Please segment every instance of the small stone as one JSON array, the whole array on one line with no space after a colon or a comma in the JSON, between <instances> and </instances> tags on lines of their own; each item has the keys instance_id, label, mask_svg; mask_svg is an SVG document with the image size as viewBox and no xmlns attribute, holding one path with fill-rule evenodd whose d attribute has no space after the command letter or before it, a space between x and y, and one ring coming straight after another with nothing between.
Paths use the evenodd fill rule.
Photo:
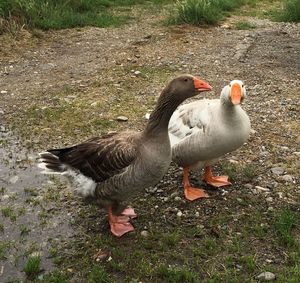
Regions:
<instances>
[{"instance_id":1,"label":"small stone","mask_svg":"<svg viewBox=\"0 0 300 283\"><path fill-rule=\"evenodd\" d=\"M252 189L253 187L253 185L248 183L244 185L244 188L248 189Z\"/></svg>"},{"instance_id":2,"label":"small stone","mask_svg":"<svg viewBox=\"0 0 300 283\"><path fill-rule=\"evenodd\" d=\"M270 281L275 280L276 277L275 274L274 274L270 272L264 272L260 274L259 274L256 278L261 281Z\"/></svg>"},{"instance_id":3,"label":"small stone","mask_svg":"<svg viewBox=\"0 0 300 283\"><path fill-rule=\"evenodd\" d=\"M269 208L268 206L268 211L270 212L274 211L274 208L270 206Z\"/></svg>"},{"instance_id":4,"label":"small stone","mask_svg":"<svg viewBox=\"0 0 300 283\"><path fill-rule=\"evenodd\" d=\"M291 175L284 175L281 177L281 181L282 180L286 182L293 182L293 179Z\"/></svg>"},{"instance_id":5,"label":"small stone","mask_svg":"<svg viewBox=\"0 0 300 283\"><path fill-rule=\"evenodd\" d=\"M128 117L124 116L119 116L115 119L118 121L124 122L128 121Z\"/></svg>"},{"instance_id":6,"label":"small stone","mask_svg":"<svg viewBox=\"0 0 300 283\"><path fill-rule=\"evenodd\" d=\"M141 236L145 238L147 238L149 236L149 232L145 230L141 231Z\"/></svg>"},{"instance_id":7,"label":"small stone","mask_svg":"<svg viewBox=\"0 0 300 283\"><path fill-rule=\"evenodd\" d=\"M261 192L268 192L271 191L267 188L266 188L259 186L255 186L255 189Z\"/></svg>"},{"instance_id":8,"label":"small stone","mask_svg":"<svg viewBox=\"0 0 300 283\"><path fill-rule=\"evenodd\" d=\"M180 200L181 202L181 197L177 196L174 198L174 200L179 202Z\"/></svg>"},{"instance_id":9,"label":"small stone","mask_svg":"<svg viewBox=\"0 0 300 283\"><path fill-rule=\"evenodd\" d=\"M271 197L267 197L266 200L268 202L273 202L273 198Z\"/></svg>"},{"instance_id":10,"label":"small stone","mask_svg":"<svg viewBox=\"0 0 300 283\"><path fill-rule=\"evenodd\" d=\"M242 203L244 201L240 198L235 199L238 201L236 202Z\"/></svg>"},{"instance_id":11,"label":"small stone","mask_svg":"<svg viewBox=\"0 0 300 283\"><path fill-rule=\"evenodd\" d=\"M90 106L97 106L98 102L94 102L90 104L92 105Z\"/></svg>"},{"instance_id":12,"label":"small stone","mask_svg":"<svg viewBox=\"0 0 300 283\"><path fill-rule=\"evenodd\" d=\"M251 132L249 133L253 135L257 133L258 132L253 129L251 129L250 131Z\"/></svg>"},{"instance_id":13,"label":"small stone","mask_svg":"<svg viewBox=\"0 0 300 283\"><path fill-rule=\"evenodd\" d=\"M139 71L134 71L134 75L138 76L139 75L142 73Z\"/></svg>"},{"instance_id":14,"label":"small stone","mask_svg":"<svg viewBox=\"0 0 300 283\"><path fill-rule=\"evenodd\" d=\"M9 181L11 184L15 184L19 179L19 177L18 176L14 176L10 178Z\"/></svg>"},{"instance_id":15,"label":"small stone","mask_svg":"<svg viewBox=\"0 0 300 283\"><path fill-rule=\"evenodd\" d=\"M179 210L177 213L177 217L182 217L183 213Z\"/></svg>"},{"instance_id":16,"label":"small stone","mask_svg":"<svg viewBox=\"0 0 300 283\"><path fill-rule=\"evenodd\" d=\"M8 92L9 91L3 90L2 89L1 94L7 94Z\"/></svg>"},{"instance_id":17,"label":"small stone","mask_svg":"<svg viewBox=\"0 0 300 283\"><path fill-rule=\"evenodd\" d=\"M234 164L238 164L239 162L238 161L233 159L229 159L229 163Z\"/></svg>"},{"instance_id":18,"label":"small stone","mask_svg":"<svg viewBox=\"0 0 300 283\"><path fill-rule=\"evenodd\" d=\"M150 113L146 113L145 115L145 119L148 120L149 120L150 116Z\"/></svg>"},{"instance_id":19,"label":"small stone","mask_svg":"<svg viewBox=\"0 0 300 283\"><path fill-rule=\"evenodd\" d=\"M196 216L198 218L200 215L201 214L197 211L195 214L195 218Z\"/></svg>"},{"instance_id":20,"label":"small stone","mask_svg":"<svg viewBox=\"0 0 300 283\"><path fill-rule=\"evenodd\" d=\"M1 125L0 128L0 132L6 132L7 131L5 127Z\"/></svg>"},{"instance_id":21,"label":"small stone","mask_svg":"<svg viewBox=\"0 0 300 283\"><path fill-rule=\"evenodd\" d=\"M271 172L275 175L282 175L284 173L284 169L281 167L273 167L275 168L271 168Z\"/></svg>"},{"instance_id":22,"label":"small stone","mask_svg":"<svg viewBox=\"0 0 300 283\"><path fill-rule=\"evenodd\" d=\"M300 157L300 152L296 152L298 151L294 152L293 153L293 154L299 157Z\"/></svg>"}]
</instances>

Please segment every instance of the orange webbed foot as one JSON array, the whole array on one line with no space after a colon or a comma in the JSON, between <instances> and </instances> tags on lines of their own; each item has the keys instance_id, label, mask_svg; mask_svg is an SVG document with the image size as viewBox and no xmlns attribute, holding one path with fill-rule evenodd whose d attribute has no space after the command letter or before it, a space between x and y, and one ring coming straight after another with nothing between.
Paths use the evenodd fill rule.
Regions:
<instances>
[{"instance_id":1,"label":"orange webbed foot","mask_svg":"<svg viewBox=\"0 0 300 283\"><path fill-rule=\"evenodd\" d=\"M233 184L232 183L228 181L228 176L224 176L226 175L222 176L212 176L209 178L204 178L204 180L206 183L211 185L215 187L220 187L225 186Z\"/></svg>"},{"instance_id":2,"label":"orange webbed foot","mask_svg":"<svg viewBox=\"0 0 300 283\"><path fill-rule=\"evenodd\" d=\"M190 200L188 201L193 201L200 198L207 198L209 197L207 193L203 189L199 188L195 188L190 186L185 186L184 188L184 192L186 199Z\"/></svg>"}]
</instances>

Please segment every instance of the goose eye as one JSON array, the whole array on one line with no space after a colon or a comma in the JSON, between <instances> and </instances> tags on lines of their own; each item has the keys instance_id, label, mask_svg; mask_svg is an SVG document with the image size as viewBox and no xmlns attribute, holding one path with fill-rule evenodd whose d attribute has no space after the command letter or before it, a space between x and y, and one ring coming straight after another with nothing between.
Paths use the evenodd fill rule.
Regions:
<instances>
[{"instance_id":1,"label":"goose eye","mask_svg":"<svg viewBox=\"0 0 300 283\"><path fill-rule=\"evenodd\" d=\"M242 88L244 88L244 84L242 84Z\"/></svg>"},{"instance_id":2,"label":"goose eye","mask_svg":"<svg viewBox=\"0 0 300 283\"><path fill-rule=\"evenodd\" d=\"M183 80L186 82L189 80L187 78Z\"/></svg>"}]
</instances>

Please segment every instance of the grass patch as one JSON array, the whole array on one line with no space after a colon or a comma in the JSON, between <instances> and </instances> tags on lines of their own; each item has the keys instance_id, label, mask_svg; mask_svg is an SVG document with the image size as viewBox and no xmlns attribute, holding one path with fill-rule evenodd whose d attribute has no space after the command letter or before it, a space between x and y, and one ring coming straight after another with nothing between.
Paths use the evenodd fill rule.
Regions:
<instances>
[{"instance_id":1,"label":"grass patch","mask_svg":"<svg viewBox=\"0 0 300 283\"><path fill-rule=\"evenodd\" d=\"M111 280L107 272L100 266L98 266L94 265L88 277L88 283L110 283L115 281Z\"/></svg>"},{"instance_id":2,"label":"grass patch","mask_svg":"<svg viewBox=\"0 0 300 283\"><path fill-rule=\"evenodd\" d=\"M164 280L163 282L174 283L182 283L186 282L190 283L197 282L196 278L198 277L192 272L188 269L184 267L180 268L175 268L167 267L163 265L158 268L158 274L160 278Z\"/></svg>"},{"instance_id":3,"label":"grass patch","mask_svg":"<svg viewBox=\"0 0 300 283\"><path fill-rule=\"evenodd\" d=\"M10 207L5 207L7 208L3 208L2 207L1 212L4 217L6 217L10 218L11 221L15 222L16 220L16 216L13 209Z\"/></svg>"},{"instance_id":4,"label":"grass patch","mask_svg":"<svg viewBox=\"0 0 300 283\"><path fill-rule=\"evenodd\" d=\"M0 260L5 260L6 258L6 254L7 250L11 247L11 242L7 242L1 241L0 244Z\"/></svg>"},{"instance_id":5,"label":"grass patch","mask_svg":"<svg viewBox=\"0 0 300 283\"><path fill-rule=\"evenodd\" d=\"M236 29L240 30L244 30L255 29L256 27L257 26L251 23L246 21L239 21L234 24Z\"/></svg>"},{"instance_id":6,"label":"grass patch","mask_svg":"<svg viewBox=\"0 0 300 283\"><path fill-rule=\"evenodd\" d=\"M25 263L23 270L28 278L31 279L35 278L37 276L41 269L41 260L40 256L29 256L29 257Z\"/></svg>"},{"instance_id":7,"label":"grass patch","mask_svg":"<svg viewBox=\"0 0 300 283\"><path fill-rule=\"evenodd\" d=\"M284 246L289 247L293 247L297 245L296 239L292 233L293 228L296 226L297 220L298 219L296 214L286 209L281 211L276 215L274 224L276 232L277 235L280 243Z\"/></svg>"},{"instance_id":8,"label":"grass patch","mask_svg":"<svg viewBox=\"0 0 300 283\"><path fill-rule=\"evenodd\" d=\"M174 10L170 16L168 21L172 24L179 24L186 23L194 25L213 25L218 23L226 17L228 13L244 5L249 4L255 2L254 0L184 0L182 1L177 1Z\"/></svg>"},{"instance_id":9,"label":"grass patch","mask_svg":"<svg viewBox=\"0 0 300 283\"><path fill-rule=\"evenodd\" d=\"M284 4L283 8L279 13L275 14L275 19L282 21L289 22L300 22L300 1L298 0L287 0Z\"/></svg>"},{"instance_id":10,"label":"grass patch","mask_svg":"<svg viewBox=\"0 0 300 283\"><path fill-rule=\"evenodd\" d=\"M67 1L63 0L50 1L44 0L2 0L0 3L0 18L3 18L0 22L0 31L10 30L11 31L19 28L24 25L32 29L36 28L45 30L52 29L59 29L89 26L104 27L115 26L113 27L119 26L127 22L130 17L127 13L123 13L117 8L140 4L149 5L158 5L169 1L165 0L110 0L71 0Z\"/></svg>"}]
</instances>

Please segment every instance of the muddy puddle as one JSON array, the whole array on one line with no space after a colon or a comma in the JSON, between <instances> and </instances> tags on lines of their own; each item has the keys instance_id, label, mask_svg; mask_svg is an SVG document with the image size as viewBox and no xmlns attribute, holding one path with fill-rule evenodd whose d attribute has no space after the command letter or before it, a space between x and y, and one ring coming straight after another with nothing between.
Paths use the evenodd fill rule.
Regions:
<instances>
[{"instance_id":1,"label":"muddy puddle","mask_svg":"<svg viewBox=\"0 0 300 283\"><path fill-rule=\"evenodd\" d=\"M40 174L40 169L36 167L37 153L29 152L22 148L20 144L16 138L1 125L0 140L0 282L7 282L13 280L24 280L26 275L23 269L26 262L30 256L39 256L41 260L41 268L40 279L46 273L50 271L54 268L53 258L53 251L57 252L57 248L61 243L66 242L74 234L70 225L70 213L63 211L62 205L63 201L66 196L64 190L59 187L57 181L51 177Z\"/></svg>"}]
</instances>

